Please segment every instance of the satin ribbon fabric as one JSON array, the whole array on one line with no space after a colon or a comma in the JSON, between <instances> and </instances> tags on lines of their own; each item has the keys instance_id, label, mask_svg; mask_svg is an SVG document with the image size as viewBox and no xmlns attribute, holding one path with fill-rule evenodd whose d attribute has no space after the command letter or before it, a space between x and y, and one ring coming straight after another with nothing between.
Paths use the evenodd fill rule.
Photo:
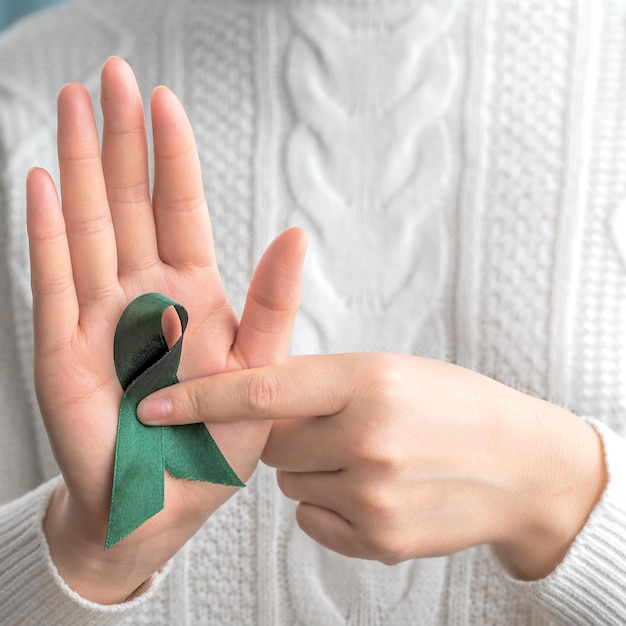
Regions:
<instances>
[{"instance_id":1,"label":"satin ribbon fabric","mask_svg":"<svg viewBox=\"0 0 626 626\"><path fill-rule=\"evenodd\" d=\"M158 293L149 293L141 296L129 304L119 320L114 339L114 358L116 371L124 392L119 414L112 491L105 550L121 541L164 507L164 470L175 478L203 481L230 486L244 486L223 456L204 424L158 427L144 425L136 418L136 408L142 399L153 392L178 382L177 373L182 351L183 338L188 322L188 315L183 306ZM181 336L171 347L167 346L162 326L163 312L173 306L181 322Z\"/></svg>"}]
</instances>

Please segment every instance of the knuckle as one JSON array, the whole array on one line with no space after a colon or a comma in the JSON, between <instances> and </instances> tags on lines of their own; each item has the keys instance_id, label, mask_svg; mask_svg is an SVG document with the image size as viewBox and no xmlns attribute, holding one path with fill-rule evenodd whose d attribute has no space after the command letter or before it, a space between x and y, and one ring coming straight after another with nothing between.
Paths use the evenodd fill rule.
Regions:
<instances>
[{"instance_id":1,"label":"knuckle","mask_svg":"<svg viewBox=\"0 0 626 626\"><path fill-rule=\"evenodd\" d=\"M200 213L206 210L205 205L205 200L202 195L192 194L187 196L183 195L179 197L165 198L160 199L159 204L165 211L176 214L187 214Z\"/></svg>"},{"instance_id":2,"label":"knuckle","mask_svg":"<svg viewBox=\"0 0 626 626\"><path fill-rule=\"evenodd\" d=\"M378 422L374 425L368 425L354 444L352 454L357 460L375 470L379 476L394 477L409 460L405 458L406 454L404 441L391 425L383 423L380 413L376 413L375 418Z\"/></svg>"},{"instance_id":3,"label":"knuckle","mask_svg":"<svg viewBox=\"0 0 626 626\"><path fill-rule=\"evenodd\" d=\"M370 383L372 388L383 405L395 404L399 395L404 388L406 373L403 361L397 355L385 354L378 354L373 360L371 367L371 376Z\"/></svg>"},{"instance_id":4,"label":"knuckle","mask_svg":"<svg viewBox=\"0 0 626 626\"><path fill-rule=\"evenodd\" d=\"M125 206L134 206L142 204L149 201L149 189L145 181L133 181L110 186L108 190L108 195L109 201L112 205Z\"/></svg>"},{"instance_id":5,"label":"knuckle","mask_svg":"<svg viewBox=\"0 0 626 626\"><path fill-rule=\"evenodd\" d=\"M394 533L384 533L378 536L375 555L377 560L387 565L395 565L407 559L407 555L405 553L404 542L399 540Z\"/></svg>"},{"instance_id":6,"label":"knuckle","mask_svg":"<svg viewBox=\"0 0 626 626\"><path fill-rule=\"evenodd\" d=\"M389 354L373 354L360 363L360 368L355 377L358 382L358 387L355 391L355 395L360 398L361 402L369 408L378 412L388 414L396 410L400 400L407 394L407 376L405 362L399 355Z\"/></svg>"},{"instance_id":7,"label":"knuckle","mask_svg":"<svg viewBox=\"0 0 626 626\"><path fill-rule=\"evenodd\" d=\"M100 163L100 152L96 145L87 137L82 139L77 139L72 143L71 148L67 146L61 146L59 150L59 160L61 164L70 167L76 166L80 167L84 165L89 166Z\"/></svg>"},{"instance_id":8,"label":"knuckle","mask_svg":"<svg viewBox=\"0 0 626 626\"><path fill-rule=\"evenodd\" d=\"M354 447L354 453L358 459L387 473L394 474L401 469L404 464L410 461L407 457L406 437L401 425L405 410L402 404L403 398L407 396L406 381L406 373L403 360L395 355L375 355L365 363L365 371L361 374L362 388L366 390L367 397L362 398L364 409L363 415L364 423Z\"/></svg>"},{"instance_id":9,"label":"knuckle","mask_svg":"<svg viewBox=\"0 0 626 626\"><path fill-rule=\"evenodd\" d=\"M408 559L400 554L393 554L395 555L384 556L378 560L384 565L395 566Z\"/></svg>"},{"instance_id":10,"label":"knuckle","mask_svg":"<svg viewBox=\"0 0 626 626\"><path fill-rule=\"evenodd\" d=\"M205 403L202 396L202 392L199 387L193 386L189 392L178 398L178 402L174 404L175 411L178 412L181 417L190 418L197 422L204 421L203 416L204 412L202 407L203 407ZM175 407L177 403L179 407Z\"/></svg>"},{"instance_id":11,"label":"knuckle","mask_svg":"<svg viewBox=\"0 0 626 626\"><path fill-rule=\"evenodd\" d=\"M121 142L126 141L132 142L145 140L145 126L141 118L137 117L129 127L128 122L123 123L115 120L110 120L107 127L109 136L110 135Z\"/></svg>"},{"instance_id":12,"label":"knuckle","mask_svg":"<svg viewBox=\"0 0 626 626\"><path fill-rule=\"evenodd\" d=\"M371 531L365 536L361 538L362 550L368 557L378 561L386 565L395 565L407 559L405 552L404 543L393 530L387 529L376 529L375 531Z\"/></svg>"},{"instance_id":13,"label":"knuckle","mask_svg":"<svg viewBox=\"0 0 626 626\"><path fill-rule=\"evenodd\" d=\"M259 372L249 378L247 382L246 397L245 395L247 409L254 415L261 418L271 418L274 412L274 408L277 404L280 396L280 384L277 377L272 374L265 372Z\"/></svg>"},{"instance_id":14,"label":"knuckle","mask_svg":"<svg viewBox=\"0 0 626 626\"><path fill-rule=\"evenodd\" d=\"M67 227L68 232L75 235L89 236L92 235L98 235L106 231L112 226L111 217L107 214L99 214L70 221Z\"/></svg>"},{"instance_id":15,"label":"knuckle","mask_svg":"<svg viewBox=\"0 0 626 626\"><path fill-rule=\"evenodd\" d=\"M279 488L285 497L293 500L297 499L294 492L293 485L292 476L287 472L281 471L277 471L277 483Z\"/></svg>"},{"instance_id":16,"label":"knuckle","mask_svg":"<svg viewBox=\"0 0 626 626\"><path fill-rule=\"evenodd\" d=\"M182 140L179 138L174 146L171 144L165 147L161 147L158 155L161 160L171 165L187 166L189 162L194 161L196 154L196 150L194 142L189 140Z\"/></svg>"},{"instance_id":17,"label":"knuckle","mask_svg":"<svg viewBox=\"0 0 626 626\"><path fill-rule=\"evenodd\" d=\"M408 559L410 547L406 535L403 531L406 515L403 509L404 505L403 501L404 495L383 482L371 482L367 486L363 486L356 497L358 500L356 504L360 512L360 521L356 530L360 546L360 552L370 558L388 565L394 565Z\"/></svg>"},{"instance_id":18,"label":"knuckle","mask_svg":"<svg viewBox=\"0 0 626 626\"><path fill-rule=\"evenodd\" d=\"M74 284L73 277L68 274L60 274L55 276L49 277L45 280L39 279L33 276L31 280L33 291L35 297L39 296L43 297L48 296L54 296L59 297L67 294L71 294L74 288Z\"/></svg>"},{"instance_id":19,"label":"knuckle","mask_svg":"<svg viewBox=\"0 0 626 626\"><path fill-rule=\"evenodd\" d=\"M402 468L407 467L411 461L406 457L405 440L398 437L398 435L392 429L378 437L372 446L374 449L374 460L379 472L387 476L395 477L402 472Z\"/></svg>"},{"instance_id":20,"label":"knuckle","mask_svg":"<svg viewBox=\"0 0 626 626\"><path fill-rule=\"evenodd\" d=\"M91 284L82 288L82 301L87 305L94 305L93 310L98 318L102 317L103 312L100 307L102 302L115 296L117 289L116 283L112 281L102 281L104 282Z\"/></svg>"},{"instance_id":21,"label":"knuckle","mask_svg":"<svg viewBox=\"0 0 626 626\"><path fill-rule=\"evenodd\" d=\"M35 224L29 224L28 235L31 242L42 243L46 245L52 246L65 245L67 235L64 222L56 224L42 224L40 221Z\"/></svg>"},{"instance_id":22,"label":"knuckle","mask_svg":"<svg viewBox=\"0 0 626 626\"><path fill-rule=\"evenodd\" d=\"M373 481L362 483L356 494L356 498L364 512L365 519L375 520L377 524L383 522L390 522L395 515L397 507L396 499L394 495L386 484Z\"/></svg>"},{"instance_id":23,"label":"knuckle","mask_svg":"<svg viewBox=\"0 0 626 626\"><path fill-rule=\"evenodd\" d=\"M280 448L280 444L277 443L276 430L277 426L275 422L274 422L271 429L270 434L267 440L263 451L261 457L262 462L267 466L277 468L278 464L278 456ZM283 486L282 479L279 471L278 480L278 485L283 491Z\"/></svg>"}]
</instances>

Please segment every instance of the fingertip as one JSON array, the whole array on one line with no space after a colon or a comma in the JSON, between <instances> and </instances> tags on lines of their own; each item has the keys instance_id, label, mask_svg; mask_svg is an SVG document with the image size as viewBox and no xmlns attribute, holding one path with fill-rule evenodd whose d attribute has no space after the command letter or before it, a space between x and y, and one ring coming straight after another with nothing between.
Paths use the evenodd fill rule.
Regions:
<instances>
[{"instance_id":1,"label":"fingertip","mask_svg":"<svg viewBox=\"0 0 626 626\"><path fill-rule=\"evenodd\" d=\"M79 147L79 151L83 149L82 139L87 136L91 151L97 140L97 135L93 113L91 95L87 88L80 83L74 82L65 84L60 90L57 101L59 157L63 158L67 154L75 151L77 143Z\"/></svg>"},{"instance_id":2,"label":"fingertip","mask_svg":"<svg viewBox=\"0 0 626 626\"><path fill-rule=\"evenodd\" d=\"M308 244L308 237L306 231L300 227L290 227L278 235L269 246L270 248L277 244L288 245L294 248L301 249L306 248Z\"/></svg>"},{"instance_id":3,"label":"fingertip","mask_svg":"<svg viewBox=\"0 0 626 626\"><path fill-rule=\"evenodd\" d=\"M155 151L158 151L161 143L158 138L163 139L177 136L178 132L172 130L172 124L176 125L179 120L179 110L184 110L179 100L172 90L162 84L153 89L150 99L150 107L152 120L153 132L156 144Z\"/></svg>"},{"instance_id":4,"label":"fingertip","mask_svg":"<svg viewBox=\"0 0 626 626\"><path fill-rule=\"evenodd\" d=\"M235 348L241 359L248 367L263 365L273 361L282 361L287 356L294 321L300 301L302 273L307 246L307 237L305 231L299 228L292 228L283 232L270 244L257 265L250 285L236 341Z\"/></svg>"},{"instance_id":5,"label":"fingertip","mask_svg":"<svg viewBox=\"0 0 626 626\"><path fill-rule=\"evenodd\" d=\"M47 170L40 167L32 167L28 172L26 178L27 217L31 217L34 212L40 213L43 209L51 204L58 206L58 197L53 179Z\"/></svg>"},{"instance_id":6,"label":"fingertip","mask_svg":"<svg viewBox=\"0 0 626 626\"><path fill-rule=\"evenodd\" d=\"M60 88L57 99L59 106L65 103L69 100L73 100L77 97L82 97L86 94L90 98L89 92L84 85L78 82L68 82Z\"/></svg>"},{"instance_id":7,"label":"fingertip","mask_svg":"<svg viewBox=\"0 0 626 626\"><path fill-rule=\"evenodd\" d=\"M146 425L162 425L171 417L173 408L171 401L165 398L149 397L141 401L137 407L136 415L139 420Z\"/></svg>"},{"instance_id":8,"label":"fingertip","mask_svg":"<svg viewBox=\"0 0 626 626\"><path fill-rule=\"evenodd\" d=\"M171 92L171 90L165 85L161 84L154 87L154 88L152 92L152 97L156 97L159 93L164 92Z\"/></svg>"},{"instance_id":9,"label":"fingertip","mask_svg":"<svg viewBox=\"0 0 626 626\"><path fill-rule=\"evenodd\" d=\"M302 263L306 254L306 251L308 247L308 237L306 231L299 227L292 227L283 232L280 237L286 245L290 251L293 261Z\"/></svg>"},{"instance_id":10,"label":"fingertip","mask_svg":"<svg viewBox=\"0 0 626 626\"><path fill-rule=\"evenodd\" d=\"M120 58L116 56L109 56L102 65L101 70L101 80L108 74L111 69L116 63L116 59Z\"/></svg>"},{"instance_id":11,"label":"fingertip","mask_svg":"<svg viewBox=\"0 0 626 626\"><path fill-rule=\"evenodd\" d=\"M176 95L171 89L164 85L157 85L153 90L151 96L151 103L153 104L159 101L180 103L180 101Z\"/></svg>"},{"instance_id":12,"label":"fingertip","mask_svg":"<svg viewBox=\"0 0 626 626\"><path fill-rule=\"evenodd\" d=\"M306 232L302 229L298 227L293 227L284 231L273 240L263 255L257 266L259 273L264 273L266 264L271 267L270 275L271 281L275 283L283 274L293 279L299 280L308 244L308 238Z\"/></svg>"},{"instance_id":13,"label":"fingertip","mask_svg":"<svg viewBox=\"0 0 626 626\"><path fill-rule=\"evenodd\" d=\"M111 56L104 62L101 72L101 101L106 102L109 94L109 90L113 88L116 80L121 81L124 86L134 88L137 84L136 78L133 70L129 63L120 57L116 56Z\"/></svg>"},{"instance_id":14,"label":"fingertip","mask_svg":"<svg viewBox=\"0 0 626 626\"><path fill-rule=\"evenodd\" d=\"M110 57L102 68L101 79L100 105L104 115L104 126L103 143L110 138L107 131L112 131L114 135L143 136L145 132L144 109L139 88L136 77L130 65L120 57Z\"/></svg>"},{"instance_id":15,"label":"fingertip","mask_svg":"<svg viewBox=\"0 0 626 626\"><path fill-rule=\"evenodd\" d=\"M308 236L305 230L301 228L295 227L291 230L293 231L292 235L295 239L295 247L296 251L299 256L302 264L303 263L308 249Z\"/></svg>"},{"instance_id":16,"label":"fingertip","mask_svg":"<svg viewBox=\"0 0 626 626\"><path fill-rule=\"evenodd\" d=\"M293 238L295 242L302 246L306 248L308 244L308 237L307 233L303 228L299 227L292 227L283 232L291 238Z\"/></svg>"},{"instance_id":17,"label":"fingertip","mask_svg":"<svg viewBox=\"0 0 626 626\"><path fill-rule=\"evenodd\" d=\"M107 72L116 66L122 66L120 65L130 66L123 58L116 55L110 55L105 61L102 66L101 73Z\"/></svg>"},{"instance_id":18,"label":"fingertip","mask_svg":"<svg viewBox=\"0 0 626 626\"><path fill-rule=\"evenodd\" d=\"M158 124L161 122L170 122L172 119L185 120L185 124L188 124L187 117L182 103L178 97L171 89L164 85L158 85L152 92L150 101L153 123ZM173 115L178 117L172 118Z\"/></svg>"},{"instance_id":19,"label":"fingertip","mask_svg":"<svg viewBox=\"0 0 626 626\"><path fill-rule=\"evenodd\" d=\"M46 170L42 168L37 166L33 166L28 170L26 178L27 186L28 186L46 178L51 178Z\"/></svg>"}]
</instances>

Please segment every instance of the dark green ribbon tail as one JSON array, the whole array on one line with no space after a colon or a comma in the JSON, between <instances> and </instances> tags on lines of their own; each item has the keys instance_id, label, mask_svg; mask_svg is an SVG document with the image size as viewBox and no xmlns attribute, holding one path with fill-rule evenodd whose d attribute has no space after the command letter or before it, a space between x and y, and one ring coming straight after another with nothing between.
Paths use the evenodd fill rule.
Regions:
<instances>
[{"instance_id":1,"label":"dark green ribbon tail","mask_svg":"<svg viewBox=\"0 0 626 626\"><path fill-rule=\"evenodd\" d=\"M158 427L144 425L136 418L136 408L143 398L160 389L178 382L177 372L181 357L183 338L189 318L184 307L158 293L149 293L141 296L129 304L119 320L114 339L114 358L116 371L124 392L119 414L112 491L105 550L121 541L164 507L164 470L174 477L232 486L244 486L223 456L204 424ZM181 324L181 336L171 348L166 343L162 327L162 315L171 305L176 310Z\"/></svg>"}]
</instances>

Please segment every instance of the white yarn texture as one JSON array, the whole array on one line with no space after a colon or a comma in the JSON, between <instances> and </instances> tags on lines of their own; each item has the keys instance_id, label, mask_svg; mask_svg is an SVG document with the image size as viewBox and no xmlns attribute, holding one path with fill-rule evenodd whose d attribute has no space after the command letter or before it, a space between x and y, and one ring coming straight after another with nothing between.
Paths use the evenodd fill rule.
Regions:
<instances>
[{"instance_id":1,"label":"white yarn texture","mask_svg":"<svg viewBox=\"0 0 626 626\"><path fill-rule=\"evenodd\" d=\"M107 0L87 0L62 6L17 25L0 39L0 293L3 348L0 362L0 532L0 624L264 625L525 625L626 623L626 270L626 29L626 6L619 0L475 0ZM236 308L241 309L254 264L273 236L290 225L304 226L310 238L301 309L292 346L296 353L384 350L425 355L460 363L524 391L562 405L593 422L603 436L610 478L606 493L560 567L545 580L524 584L509 577L487 546L444 558L412 561L393 567L341 557L316 545L295 526L292 505L280 495L273 472L262 466L249 485L211 518L142 597L119 607L99 607L74 595L53 570L40 523L58 474L38 412L32 382L32 339L24 190L25 173L36 164L56 174L55 100L59 87L73 79L87 84L97 104L100 66L112 53L125 57L135 69L146 101L153 86L165 82L179 94L195 128L222 276Z\"/></svg>"}]
</instances>

